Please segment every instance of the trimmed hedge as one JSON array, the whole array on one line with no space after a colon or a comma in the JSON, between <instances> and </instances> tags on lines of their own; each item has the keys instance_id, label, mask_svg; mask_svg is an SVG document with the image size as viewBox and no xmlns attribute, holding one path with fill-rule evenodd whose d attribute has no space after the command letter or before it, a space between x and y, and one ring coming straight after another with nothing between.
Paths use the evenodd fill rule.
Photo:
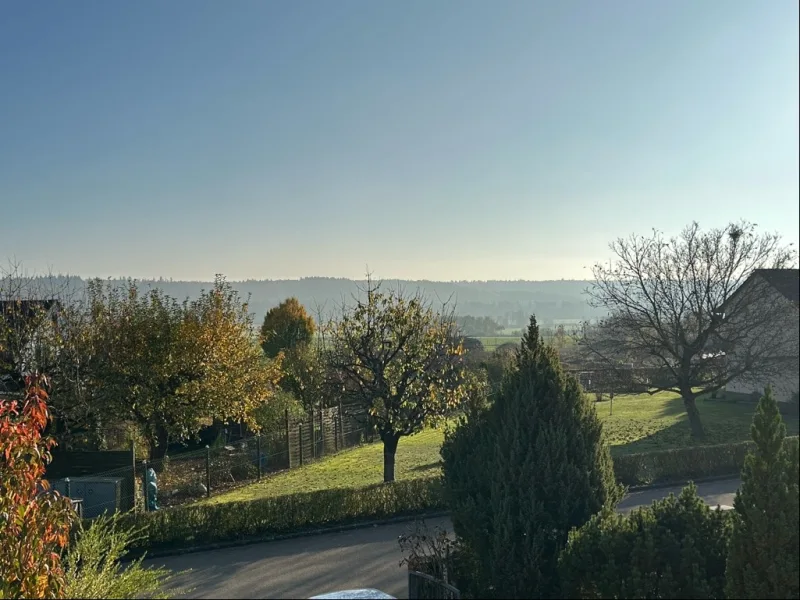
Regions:
<instances>
[{"instance_id":1,"label":"trimmed hedge","mask_svg":"<svg viewBox=\"0 0 800 600\"><path fill-rule=\"evenodd\" d=\"M123 517L125 524L141 530L143 539L129 549L135 553L145 550L181 548L271 536L366 520L416 514L444 507L439 479L405 480L362 488L333 489L250 501L219 504L193 504L164 509L150 513L128 514Z\"/></svg>"},{"instance_id":2,"label":"trimmed hedge","mask_svg":"<svg viewBox=\"0 0 800 600\"><path fill-rule=\"evenodd\" d=\"M737 475L741 472L746 454L756 448L752 441L736 443L682 448L648 453L624 455L614 458L614 468L618 481L626 485L644 485L656 483L693 479L712 476ZM784 443L788 444L790 440L797 440L797 436L785 439Z\"/></svg>"}]
</instances>

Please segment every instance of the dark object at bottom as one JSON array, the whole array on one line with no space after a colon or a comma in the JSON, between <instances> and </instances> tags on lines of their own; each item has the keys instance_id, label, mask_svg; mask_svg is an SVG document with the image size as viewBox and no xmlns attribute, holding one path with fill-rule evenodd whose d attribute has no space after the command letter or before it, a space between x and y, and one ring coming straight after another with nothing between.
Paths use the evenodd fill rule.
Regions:
<instances>
[{"instance_id":1,"label":"dark object at bottom","mask_svg":"<svg viewBox=\"0 0 800 600\"><path fill-rule=\"evenodd\" d=\"M411 600L460 600L460 591L451 585L437 579L430 575L416 571L408 571L408 598Z\"/></svg>"}]
</instances>

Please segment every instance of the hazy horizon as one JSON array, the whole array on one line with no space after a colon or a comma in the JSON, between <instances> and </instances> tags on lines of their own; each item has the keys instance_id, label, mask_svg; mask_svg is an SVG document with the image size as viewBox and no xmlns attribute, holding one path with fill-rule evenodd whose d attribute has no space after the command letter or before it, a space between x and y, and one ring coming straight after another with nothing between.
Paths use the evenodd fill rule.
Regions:
<instances>
[{"instance_id":1,"label":"hazy horizon","mask_svg":"<svg viewBox=\"0 0 800 600\"><path fill-rule=\"evenodd\" d=\"M24 268L24 265L19 265L23 268L21 272L23 278L45 278L49 277L78 278L85 281L95 279L125 280L130 279L142 282L156 282L161 281L179 283L213 283L215 276L202 279L190 279L158 276L152 277L135 277L123 274L117 275L84 275L66 272L33 272ZM589 281L589 278L530 279L419 279L392 277L380 277L373 274L372 279L376 281L383 281L387 282L398 281L412 283L445 283L449 284L466 283L552 283L556 282L577 283ZM367 281L365 277L345 277L314 275L278 278L254 278L236 279L229 277L224 273L218 273L231 283L254 283L269 282L273 283L286 282L298 282L308 280L324 280L345 281L359 283ZM0 272L9 271L8 267L0 267Z\"/></svg>"},{"instance_id":2,"label":"hazy horizon","mask_svg":"<svg viewBox=\"0 0 800 600\"><path fill-rule=\"evenodd\" d=\"M73 272L82 276L209 281L218 272L235 281L313 277L363 278L367 265L378 279L428 281L550 281L587 279L592 265L609 259L608 242L657 228L672 236L694 220L706 229L745 219L800 244L798 2L725 0L659 2L563 0L559 2L456 0L398 2L247 0L229 4L206 0L141 1L134 3L0 3L0 11L0 215L0 260L15 258L31 271Z\"/></svg>"}]
</instances>

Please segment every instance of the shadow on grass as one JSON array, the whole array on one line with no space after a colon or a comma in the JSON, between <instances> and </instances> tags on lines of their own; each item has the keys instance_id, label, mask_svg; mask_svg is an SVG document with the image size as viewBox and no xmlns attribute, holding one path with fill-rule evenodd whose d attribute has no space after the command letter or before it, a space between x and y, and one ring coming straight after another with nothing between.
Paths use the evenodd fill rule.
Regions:
<instances>
[{"instance_id":1,"label":"shadow on grass","mask_svg":"<svg viewBox=\"0 0 800 600\"><path fill-rule=\"evenodd\" d=\"M409 469L408 470L412 472L419 472L437 469L442 466L442 460L416 466Z\"/></svg>"},{"instance_id":2,"label":"shadow on grass","mask_svg":"<svg viewBox=\"0 0 800 600\"><path fill-rule=\"evenodd\" d=\"M670 426L649 435L628 443L616 445L611 447L612 456L617 456L660 451L697 444L697 441L692 438L690 429L688 423L685 419L681 420Z\"/></svg>"},{"instance_id":3,"label":"shadow on grass","mask_svg":"<svg viewBox=\"0 0 800 600\"><path fill-rule=\"evenodd\" d=\"M640 439L612 447L612 452L615 456L666 450L675 448L743 442L751 439L750 429L756 406L753 402L732 402L721 399L699 398L697 404L701 419L705 429L705 437L698 439L692 436L687 417L684 413L675 423ZM679 397L667 402L662 415L675 415L683 411L683 403ZM783 415L788 436L798 435L800 424L795 416Z\"/></svg>"},{"instance_id":4,"label":"shadow on grass","mask_svg":"<svg viewBox=\"0 0 800 600\"><path fill-rule=\"evenodd\" d=\"M685 414L685 407L683 403L683 399L678 396L665 402L661 400L664 404L663 409L659 413L659 417L671 417Z\"/></svg>"}]
</instances>

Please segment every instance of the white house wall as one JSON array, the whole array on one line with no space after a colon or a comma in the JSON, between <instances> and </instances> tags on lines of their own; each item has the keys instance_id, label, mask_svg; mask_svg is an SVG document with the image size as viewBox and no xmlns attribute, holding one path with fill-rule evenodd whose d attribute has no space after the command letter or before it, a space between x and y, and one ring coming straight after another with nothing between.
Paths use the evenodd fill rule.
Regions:
<instances>
[{"instance_id":1,"label":"white house wall","mask_svg":"<svg viewBox=\"0 0 800 600\"><path fill-rule=\"evenodd\" d=\"M766 331L762 334L764 343L774 344L776 336L788 342L784 343L786 356L793 357L792 366L787 368L783 374L766 377L751 377L745 376L734 379L726 387L727 391L746 394L756 393L760 395L768 385L772 386L777 402L791 402L794 393L800 391L800 367L798 363L798 349L800 345L800 322L798 309L789 302L785 297L770 286L771 292L768 296L771 302L785 304L787 308L787 317L785 322L781 324L775 323L775 330ZM764 282L759 281L763 285L769 285ZM735 348L731 354L735 356ZM787 329L790 334L787 337Z\"/></svg>"}]
</instances>

